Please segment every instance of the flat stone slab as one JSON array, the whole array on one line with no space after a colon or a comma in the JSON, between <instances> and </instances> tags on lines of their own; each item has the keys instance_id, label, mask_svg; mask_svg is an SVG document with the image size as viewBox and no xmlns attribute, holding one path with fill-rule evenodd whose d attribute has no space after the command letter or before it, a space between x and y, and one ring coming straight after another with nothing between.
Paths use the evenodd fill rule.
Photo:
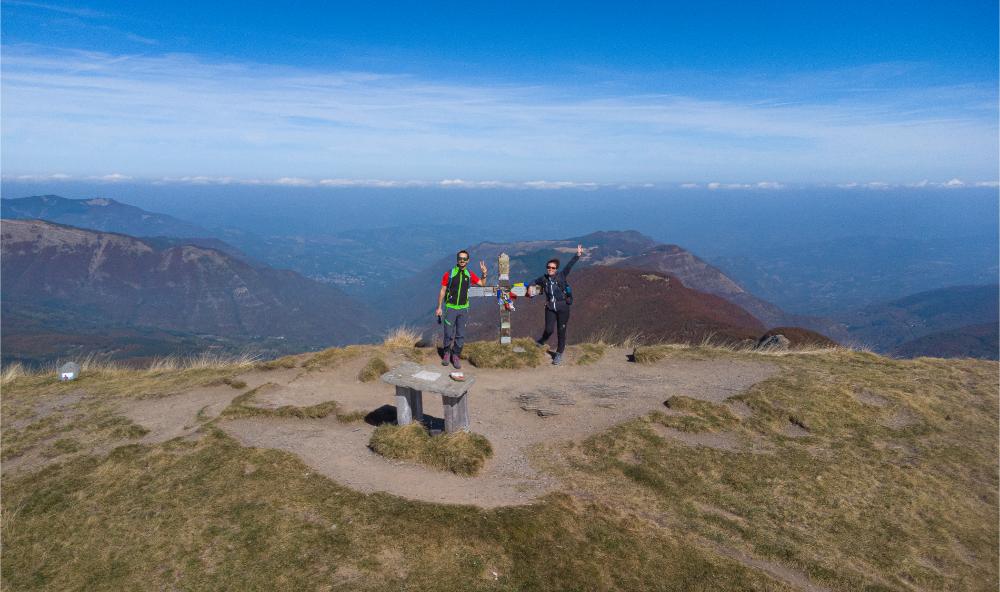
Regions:
<instances>
[{"instance_id":1,"label":"flat stone slab","mask_svg":"<svg viewBox=\"0 0 1000 592\"><path fill-rule=\"evenodd\" d=\"M455 381L450 378L448 370L441 370L425 367L412 362L405 362L382 375L380 380L392 385L406 387L417 390L435 393L450 397L460 397L466 394L475 382L475 378L467 375L464 382Z\"/></svg>"}]
</instances>

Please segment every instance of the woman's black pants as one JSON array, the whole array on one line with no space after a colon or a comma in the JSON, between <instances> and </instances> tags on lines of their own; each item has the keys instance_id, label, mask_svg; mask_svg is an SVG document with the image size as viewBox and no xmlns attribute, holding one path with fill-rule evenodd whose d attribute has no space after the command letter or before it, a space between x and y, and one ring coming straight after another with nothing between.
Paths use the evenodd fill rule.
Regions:
<instances>
[{"instance_id":1,"label":"woman's black pants","mask_svg":"<svg viewBox=\"0 0 1000 592\"><path fill-rule=\"evenodd\" d=\"M551 336L553 332L557 332L558 340L558 344L557 353L564 353L566 342L566 331L571 309L567 307L561 307L556 312L546 307L545 309L545 329L544 333L539 341L545 343Z\"/></svg>"}]
</instances>

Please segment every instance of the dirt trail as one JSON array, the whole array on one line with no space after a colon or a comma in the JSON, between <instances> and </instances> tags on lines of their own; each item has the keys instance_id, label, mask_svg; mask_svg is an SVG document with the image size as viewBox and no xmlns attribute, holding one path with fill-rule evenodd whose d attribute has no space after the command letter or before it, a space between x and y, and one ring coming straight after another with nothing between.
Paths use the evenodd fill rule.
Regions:
<instances>
[{"instance_id":1,"label":"dirt trail","mask_svg":"<svg viewBox=\"0 0 1000 592\"><path fill-rule=\"evenodd\" d=\"M141 399L129 402L121 408L121 412L134 422L149 430L148 434L142 438L141 443L158 443L177 437L193 434L205 422L218 416L241 391L226 385L203 387L170 396Z\"/></svg>"},{"instance_id":2,"label":"dirt trail","mask_svg":"<svg viewBox=\"0 0 1000 592\"><path fill-rule=\"evenodd\" d=\"M473 431L489 438L495 453L479 476L467 478L409 463L384 459L366 448L374 426L364 423L341 423L332 417L318 420L259 418L221 422L221 427L245 445L281 449L297 455L310 467L338 482L364 492L380 491L416 500L492 507L527 503L558 486L554 479L535 470L527 459L530 447L543 442L578 440L654 410L664 410L663 401L676 394L719 403L773 374L777 367L765 362L735 362L731 360L671 360L648 366L627 362L625 350L610 350L599 362L585 366L567 364L556 368L547 364L535 369L511 370L466 369L477 378L469 403ZM268 382L275 384L256 397L256 404L266 407L313 405L334 399L346 410L371 411L394 403L394 388L380 383L360 383L355 376L366 360L363 356L328 371L255 372L240 377L250 385ZM442 415L440 398L429 393L424 395L424 412L437 424Z\"/></svg>"}]
</instances>

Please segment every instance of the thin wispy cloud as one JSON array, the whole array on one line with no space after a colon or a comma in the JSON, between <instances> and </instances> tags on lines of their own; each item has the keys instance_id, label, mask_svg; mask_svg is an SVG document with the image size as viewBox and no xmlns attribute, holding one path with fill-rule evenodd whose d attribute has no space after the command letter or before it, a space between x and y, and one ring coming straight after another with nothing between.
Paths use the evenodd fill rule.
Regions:
<instances>
[{"instance_id":1,"label":"thin wispy cloud","mask_svg":"<svg viewBox=\"0 0 1000 592\"><path fill-rule=\"evenodd\" d=\"M772 183L877 178L901 184L922 178L993 178L997 159L996 92L992 87L971 85L937 88L938 100L922 108L914 98L931 90L897 87L819 101L802 88L803 100L775 102L672 94L589 95L578 90L534 85L445 82L387 73L319 71L246 62L207 61L191 55L118 55L34 47L6 47L3 75L3 138L6 170L18 174L39 174L54 170L80 175L111 170L138 177L273 179L290 183L367 179L408 180L436 183L538 183L537 188L607 183L676 182L691 179L778 179L725 185ZM531 181L557 178L573 181Z\"/></svg>"},{"instance_id":2,"label":"thin wispy cloud","mask_svg":"<svg viewBox=\"0 0 1000 592\"><path fill-rule=\"evenodd\" d=\"M0 0L0 4L9 12L4 16L7 23L23 19L21 12L36 13L37 17L33 26L47 36L61 36L70 31L75 34L85 31L90 33L106 42L117 40L126 40L131 43L149 47L161 45L159 40L127 30L121 29L120 24L129 22L127 18L78 5L70 6L26 0Z\"/></svg>"},{"instance_id":3,"label":"thin wispy cloud","mask_svg":"<svg viewBox=\"0 0 1000 592\"><path fill-rule=\"evenodd\" d=\"M134 42L152 46L160 44L158 40L146 37L134 33L128 32L123 33L127 39Z\"/></svg>"},{"instance_id":4,"label":"thin wispy cloud","mask_svg":"<svg viewBox=\"0 0 1000 592\"><path fill-rule=\"evenodd\" d=\"M65 6L54 4L28 1L24 0L3 0L2 4L4 5L28 7L52 12L80 17L91 18L106 16L101 12L78 6Z\"/></svg>"}]
</instances>

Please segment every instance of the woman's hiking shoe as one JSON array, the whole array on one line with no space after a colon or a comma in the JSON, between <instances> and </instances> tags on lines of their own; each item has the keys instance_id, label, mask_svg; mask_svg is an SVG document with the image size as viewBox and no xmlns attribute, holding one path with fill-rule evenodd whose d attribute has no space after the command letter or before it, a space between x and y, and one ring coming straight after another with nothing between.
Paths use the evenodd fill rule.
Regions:
<instances>
[{"instance_id":1,"label":"woman's hiking shoe","mask_svg":"<svg viewBox=\"0 0 1000 592\"><path fill-rule=\"evenodd\" d=\"M461 368L461 362L459 354L451 353L451 363L456 370Z\"/></svg>"},{"instance_id":2,"label":"woman's hiking shoe","mask_svg":"<svg viewBox=\"0 0 1000 592\"><path fill-rule=\"evenodd\" d=\"M449 364L450 360L450 354L447 350L442 354L442 358L441 362L442 366L446 366Z\"/></svg>"},{"instance_id":3,"label":"woman's hiking shoe","mask_svg":"<svg viewBox=\"0 0 1000 592\"><path fill-rule=\"evenodd\" d=\"M560 365L562 362L562 354L557 352L553 359L552 364L555 365Z\"/></svg>"}]
</instances>

